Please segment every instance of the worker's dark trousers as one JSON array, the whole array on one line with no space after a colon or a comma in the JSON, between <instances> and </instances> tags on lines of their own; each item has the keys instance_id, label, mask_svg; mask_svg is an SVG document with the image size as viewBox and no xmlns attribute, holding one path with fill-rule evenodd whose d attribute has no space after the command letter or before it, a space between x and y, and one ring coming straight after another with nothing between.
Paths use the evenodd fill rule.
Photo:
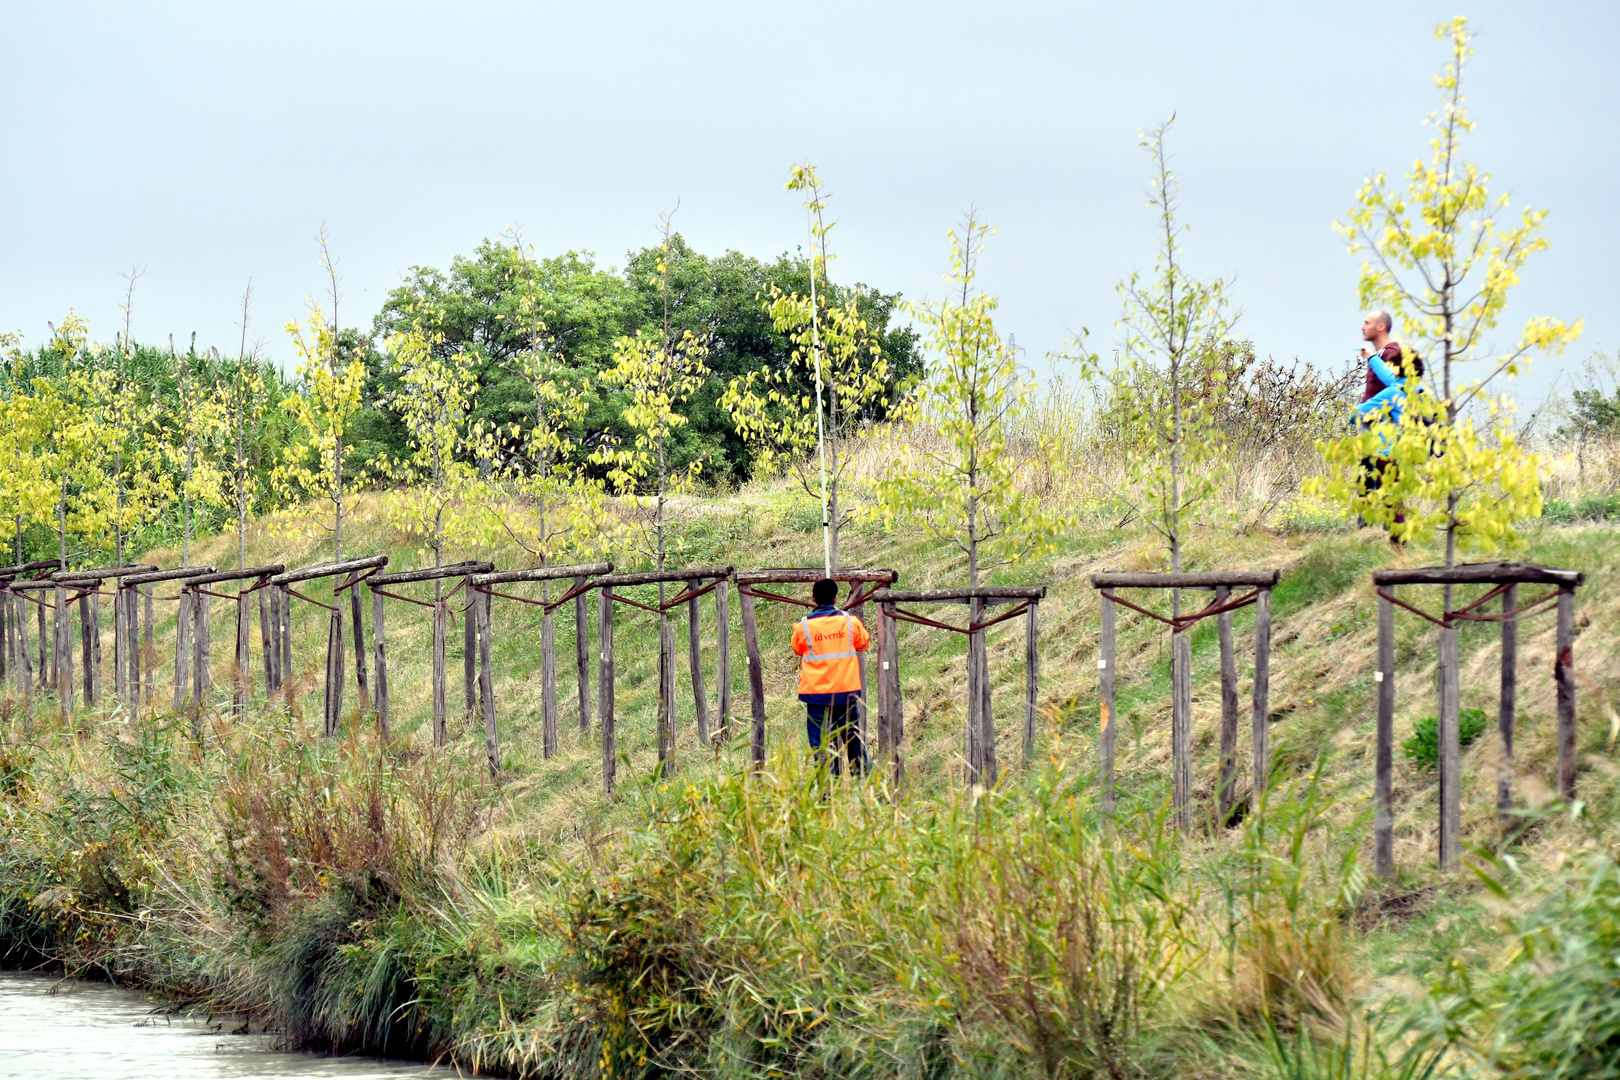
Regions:
<instances>
[{"instance_id":1,"label":"worker's dark trousers","mask_svg":"<svg viewBox=\"0 0 1620 1080\"><path fill-rule=\"evenodd\" d=\"M842 759L846 754L853 775L863 775L866 770L866 762L858 725L858 699L852 697L831 706L806 703L808 739L818 765L826 759L823 745L824 735L832 750L831 770L835 776L841 772Z\"/></svg>"}]
</instances>

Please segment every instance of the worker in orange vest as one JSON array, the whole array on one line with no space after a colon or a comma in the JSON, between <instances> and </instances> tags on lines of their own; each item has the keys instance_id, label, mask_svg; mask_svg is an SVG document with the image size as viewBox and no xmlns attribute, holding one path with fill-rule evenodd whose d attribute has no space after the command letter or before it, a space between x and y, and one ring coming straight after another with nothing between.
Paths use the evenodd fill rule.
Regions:
<instances>
[{"instance_id":1,"label":"worker in orange vest","mask_svg":"<svg viewBox=\"0 0 1620 1080\"><path fill-rule=\"evenodd\" d=\"M807 706L807 735L818 764L826 759L822 748L824 734L833 751L832 770L835 775L840 772L840 757L847 753L852 772L864 774L866 761L859 734L857 709L864 690L858 655L869 647L872 638L861 620L836 607L837 583L824 577L813 584L812 593L816 606L796 624L792 640L793 651L802 658L798 698Z\"/></svg>"}]
</instances>

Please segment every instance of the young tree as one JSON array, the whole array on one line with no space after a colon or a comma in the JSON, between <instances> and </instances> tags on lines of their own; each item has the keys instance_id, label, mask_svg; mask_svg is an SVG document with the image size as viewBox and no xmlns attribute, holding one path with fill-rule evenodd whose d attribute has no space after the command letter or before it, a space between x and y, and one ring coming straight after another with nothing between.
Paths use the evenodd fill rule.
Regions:
<instances>
[{"instance_id":1,"label":"young tree","mask_svg":"<svg viewBox=\"0 0 1620 1080\"><path fill-rule=\"evenodd\" d=\"M1409 376L1400 422L1386 418L1322 448L1331 470L1311 486L1402 540L1439 530L1444 534L1446 566L1454 565L1459 544L1487 547L1513 542L1515 522L1542 512L1538 459L1520 444L1511 425L1512 401L1505 396L1486 398L1488 387L1502 375L1513 376L1539 354L1558 353L1579 337L1581 326L1546 317L1530 318L1511 347L1494 351L1487 343L1530 256L1547 248L1543 224L1547 211L1527 208L1515 217L1508 212L1508 195L1491 196L1488 176L1464 156L1463 139L1474 126L1461 91L1463 69L1473 50L1466 20L1460 16L1436 26L1436 37L1449 43L1452 59L1433 80L1441 95L1441 107L1428 118L1435 129L1429 160L1413 162L1404 191L1394 190L1383 173L1364 182L1347 222L1335 225L1356 252L1367 252L1359 287L1363 306L1386 309L1401 324L1407 344L1428 359L1427 384ZM1442 818L1440 864L1448 868L1456 859L1460 816L1458 761L1458 629L1439 630L1439 722ZM1367 484L1361 473L1363 460L1386 458L1377 487ZM1466 381L1462 368L1483 362L1484 376ZM1444 610L1452 610L1454 589L1444 586ZM1483 404L1483 418L1469 409Z\"/></svg>"},{"instance_id":2,"label":"young tree","mask_svg":"<svg viewBox=\"0 0 1620 1080\"><path fill-rule=\"evenodd\" d=\"M527 425L509 424L507 435L514 445L504 468L507 499L495 506L505 532L544 566L566 550L581 554L606 549L613 541L604 483L583 470L588 458L575 433L589 409L589 399L572 389L566 379L568 365L559 340L549 329L538 281L540 267L516 230L510 236L523 282L516 313L527 345L514 360L535 401ZM549 603L550 581L542 581L542 708L543 754L549 758L558 751L558 730L555 670L555 623ZM580 730L589 731L587 696L582 682L580 702ZM585 626L576 626L576 634L586 634Z\"/></svg>"},{"instance_id":3,"label":"young tree","mask_svg":"<svg viewBox=\"0 0 1620 1080\"><path fill-rule=\"evenodd\" d=\"M1155 211L1160 237L1153 271L1147 276L1135 272L1119 283L1124 339L1120 364L1108 375L1109 419L1125 451L1129 480L1120 494L1167 544L1172 572L1181 572L1183 535L1192 510L1216 491L1222 479L1224 438L1217 422L1227 365L1223 361L1223 345L1238 319L1228 306L1227 285L1222 279L1198 280L1187 271L1181 257L1181 238L1187 228L1177 220L1177 179L1169 166L1165 140L1175 116L1141 139L1154 167L1149 206ZM1180 590L1172 590L1173 614L1180 615Z\"/></svg>"},{"instance_id":4,"label":"young tree","mask_svg":"<svg viewBox=\"0 0 1620 1080\"><path fill-rule=\"evenodd\" d=\"M624 422L635 434L633 446L611 445L599 449L594 460L608 466L608 479L619 492L637 492L650 480L654 483L651 548L641 552L653 559L658 570L664 570L667 550L666 523L667 499L672 482L682 478L696 478L702 459L695 460L680 476L671 476L666 445L672 434L688 421L678 409L700 388L707 374L708 343L688 329L676 334L671 317L670 259L672 250L671 216L662 216L662 252L653 281L662 300L662 332L655 336L643 330L615 342L614 366L603 373L603 380L628 392L631 401L624 411ZM673 633L668 617L660 611L659 754L661 771L667 776L673 769L674 736L673 663ZM665 583L658 584L660 609L667 600Z\"/></svg>"},{"instance_id":5,"label":"young tree","mask_svg":"<svg viewBox=\"0 0 1620 1080\"><path fill-rule=\"evenodd\" d=\"M214 412L224 419L223 430L232 443L228 456L230 467L223 477L225 492L233 508L238 544L238 569L245 569L245 531L260 493L258 475L254 467L261 456L269 394L265 372L255 349L251 354L246 346L251 297L251 281L242 296L241 342L236 362L221 373L214 391Z\"/></svg>"},{"instance_id":6,"label":"young tree","mask_svg":"<svg viewBox=\"0 0 1620 1080\"><path fill-rule=\"evenodd\" d=\"M879 339L861 315L859 291L848 292L839 303L827 275L832 257L827 238L835 223L826 220L826 196L813 164L792 167L787 189L807 192L805 205L811 217L810 291L808 296L771 284L766 308L777 331L789 335L795 347L787 364L780 367L763 367L731 380L722 401L740 435L756 451L761 469L770 469L778 458L785 460L805 491L822 504L826 569L839 566L839 530L854 517L844 504L845 482L856 438L888 407L892 376Z\"/></svg>"},{"instance_id":7,"label":"young tree","mask_svg":"<svg viewBox=\"0 0 1620 1080\"><path fill-rule=\"evenodd\" d=\"M55 515L58 538L58 557L67 565L70 534L88 539L97 547L111 523L112 506L106 466L111 452L108 428L100 422L94 403L106 396L107 376L93 367L99 351L88 344L88 324L70 311L60 328L54 327L50 347L58 361L61 374L57 379L35 379L33 395L49 430L41 457L42 472L51 479L56 495ZM65 588L55 589L55 677L59 706L65 718L74 711L71 640Z\"/></svg>"},{"instance_id":8,"label":"young tree","mask_svg":"<svg viewBox=\"0 0 1620 1080\"><path fill-rule=\"evenodd\" d=\"M345 436L361 407L367 372L363 359L345 346L338 333L339 281L325 228L317 235L322 266L328 278L331 318L311 299L305 328L291 322L286 325L298 354L301 391L286 398L283 403L301 429L302 441L290 445L273 476L286 494L324 500L331 508L331 523L319 522L332 536L334 562L342 559L342 530L346 500L352 494L357 478L345 470ZM327 652L328 668L325 734L334 735L340 722L343 675L344 633L339 591L341 583L335 576ZM369 707L364 673L359 595L352 591L350 600L357 652L356 678L362 713Z\"/></svg>"},{"instance_id":9,"label":"young tree","mask_svg":"<svg viewBox=\"0 0 1620 1080\"><path fill-rule=\"evenodd\" d=\"M476 462L493 454L493 441L485 426L471 419L476 397L475 359L465 350L441 352L442 336L424 328L420 319L409 330L390 339L387 351L401 382L395 403L405 423L410 453L401 460L382 459L379 469L402 486L388 498L390 524L428 533L435 568L443 566L448 532L453 538L471 535L483 519L484 487ZM447 740L446 711L445 632L446 610L442 579L434 579L435 598L432 666L434 742L441 747Z\"/></svg>"},{"instance_id":10,"label":"young tree","mask_svg":"<svg viewBox=\"0 0 1620 1080\"><path fill-rule=\"evenodd\" d=\"M1437 25L1436 36L1449 42L1453 58L1433 80L1441 92L1441 106L1428 120L1436 128L1429 161L1414 162L1404 191L1393 190L1383 173L1365 182L1346 223L1334 226L1350 239L1350 251L1367 253L1358 290L1364 306L1386 308L1400 322L1406 342L1429 362L1426 384L1411 381L1401 423L1378 423L1324 447L1332 471L1314 487L1344 503L1349 510L1405 539L1439 530L1445 537L1446 565L1453 565L1459 543L1490 546L1513 541L1515 521L1541 513L1538 459L1519 444L1512 427L1510 398L1484 396L1495 379L1516 374L1538 354L1557 353L1578 338L1582 326L1544 317L1530 318L1513 346L1493 353L1486 345L1530 256L1547 248L1543 225L1547 210L1524 209L1515 219L1507 213L1509 195L1490 196L1490 176L1464 157L1463 137L1474 128L1461 91L1462 69L1474 50L1464 17ZM1370 489L1360 478L1363 459L1388 456L1381 484ZM1484 377L1465 381L1462 367L1483 362ZM1486 423L1465 410L1477 402L1485 406Z\"/></svg>"},{"instance_id":11,"label":"young tree","mask_svg":"<svg viewBox=\"0 0 1620 1080\"><path fill-rule=\"evenodd\" d=\"M1007 452L1008 427L1030 406L1034 382L1018 370L1015 348L997 332L993 317L998 301L977 289L978 262L989 228L970 210L959 232L951 231L951 297L938 303L911 305L909 314L925 328L929 366L906 411L915 424L933 429L941 449L915 445L897 451L887 475L877 484L877 497L887 522L918 522L930 539L957 547L967 558L969 586L978 586L987 571L1051 549L1062 520L1020 489L1014 460ZM969 675L968 782L993 784L998 777L991 710L978 703L988 699L988 663L980 635L970 636ZM984 601L972 601L970 623L982 621Z\"/></svg>"},{"instance_id":12,"label":"young tree","mask_svg":"<svg viewBox=\"0 0 1620 1080\"><path fill-rule=\"evenodd\" d=\"M175 352L171 336L168 360L176 384L169 420L170 434L165 451L172 469L178 469L180 474L180 506L182 517L182 565L191 565L190 552L197 508L224 505L224 473L219 467L219 444L225 421L205 358L197 356L194 332L188 351L183 357Z\"/></svg>"}]
</instances>

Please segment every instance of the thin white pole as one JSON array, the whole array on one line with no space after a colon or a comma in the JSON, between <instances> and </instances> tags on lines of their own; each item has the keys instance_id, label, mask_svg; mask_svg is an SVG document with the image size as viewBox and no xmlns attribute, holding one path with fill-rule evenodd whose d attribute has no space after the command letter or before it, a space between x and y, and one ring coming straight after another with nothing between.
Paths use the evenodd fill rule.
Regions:
<instances>
[{"instance_id":1,"label":"thin white pole","mask_svg":"<svg viewBox=\"0 0 1620 1080\"><path fill-rule=\"evenodd\" d=\"M819 342L819 332L815 277L816 269L816 253L815 238L809 206L807 205L807 225L810 235L810 290L812 325L812 352L815 369L818 442L824 548L824 572L828 575L832 573L831 555L830 524L824 427L823 384Z\"/></svg>"}]
</instances>

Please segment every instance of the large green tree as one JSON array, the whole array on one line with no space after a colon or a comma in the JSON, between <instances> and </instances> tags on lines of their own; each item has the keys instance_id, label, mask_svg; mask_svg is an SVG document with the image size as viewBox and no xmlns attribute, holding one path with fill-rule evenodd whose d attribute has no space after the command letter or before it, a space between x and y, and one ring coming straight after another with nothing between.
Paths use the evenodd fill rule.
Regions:
<instances>
[{"instance_id":1,"label":"large green tree","mask_svg":"<svg viewBox=\"0 0 1620 1080\"><path fill-rule=\"evenodd\" d=\"M446 350L463 349L477 356L479 416L507 434L506 453L521 453L535 410L533 382L524 374L522 359L531 349L529 329L536 299L555 353L566 360L558 375L585 403L569 437L582 448L634 439L635 432L624 418L630 395L599 377L614 364L614 344L642 330L663 336L667 302L669 327L678 336L689 332L710 344L709 375L682 409L687 421L668 441L669 463L678 470L704 459L705 471L724 481L746 477L754 459L719 401L731 379L762 368L788 369L795 349L789 333L777 329L761 301L773 293L809 293L810 269L806 258L786 254L767 262L732 250L714 258L694 251L677 232L668 243L628 253L623 272L601 268L590 253L573 252L531 261L512 243L485 240L470 256L457 256L446 271L416 266L390 295L377 318L374 330L383 335L405 331L413 319L426 319ZM861 292L860 311L889 361L893 379L903 379L921 370L916 335L908 327L891 325L899 297L862 285L850 285ZM668 279L667 294L651 283Z\"/></svg>"}]
</instances>

